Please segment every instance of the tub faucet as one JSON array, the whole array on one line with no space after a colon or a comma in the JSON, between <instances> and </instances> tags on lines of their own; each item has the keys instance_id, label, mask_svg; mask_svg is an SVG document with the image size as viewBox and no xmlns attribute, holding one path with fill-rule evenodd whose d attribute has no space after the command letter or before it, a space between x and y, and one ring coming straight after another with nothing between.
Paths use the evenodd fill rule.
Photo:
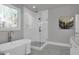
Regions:
<instances>
[{"instance_id":1,"label":"tub faucet","mask_svg":"<svg viewBox=\"0 0 79 59\"><path fill-rule=\"evenodd\" d=\"M11 42L12 38L12 32L14 31L9 31L8 34L8 42Z\"/></svg>"}]
</instances>

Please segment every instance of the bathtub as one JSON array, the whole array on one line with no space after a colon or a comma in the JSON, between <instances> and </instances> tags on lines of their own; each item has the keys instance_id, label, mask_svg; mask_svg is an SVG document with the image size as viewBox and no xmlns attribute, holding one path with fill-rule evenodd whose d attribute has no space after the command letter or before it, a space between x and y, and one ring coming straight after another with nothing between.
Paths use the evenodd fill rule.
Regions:
<instances>
[{"instance_id":1,"label":"bathtub","mask_svg":"<svg viewBox=\"0 0 79 59\"><path fill-rule=\"evenodd\" d=\"M26 55L30 53L31 53L31 40L27 39L20 39L22 40L18 40L6 43L2 44L0 44L0 52L3 52L4 54L15 55Z\"/></svg>"}]
</instances>

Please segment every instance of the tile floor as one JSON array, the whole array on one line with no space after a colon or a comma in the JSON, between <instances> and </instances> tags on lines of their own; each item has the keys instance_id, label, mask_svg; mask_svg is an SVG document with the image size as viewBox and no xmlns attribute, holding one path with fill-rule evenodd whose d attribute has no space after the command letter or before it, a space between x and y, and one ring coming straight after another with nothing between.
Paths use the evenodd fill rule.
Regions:
<instances>
[{"instance_id":1,"label":"tile floor","mask_svg":"<svg viewBox=\"0 0 79 59\"><path fill-rule=\"evenodd\" d=\"M31 55L70 55L70 48L57 46L48 44L48 45L44 47L41 51L33 49L32 50Z\"/></svg>"}]
</instances>

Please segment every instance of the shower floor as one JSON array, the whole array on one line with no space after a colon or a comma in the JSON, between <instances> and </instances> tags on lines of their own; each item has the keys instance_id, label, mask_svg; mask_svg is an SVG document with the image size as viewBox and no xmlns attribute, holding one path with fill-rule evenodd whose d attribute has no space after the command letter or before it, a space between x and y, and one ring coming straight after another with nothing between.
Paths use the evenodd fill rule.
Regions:
<instances>
[{"instance_id":1,"label":"shower floor","mask_svg":"<svg viewBox=\"0 0 79 59\"><path fill-rule=\"evenodd\" d=\"M32 42L31 45L36 47L40 47L44 45L46 43L44 42L34 41L36 42Z\"/></svg>"}]
</instances>

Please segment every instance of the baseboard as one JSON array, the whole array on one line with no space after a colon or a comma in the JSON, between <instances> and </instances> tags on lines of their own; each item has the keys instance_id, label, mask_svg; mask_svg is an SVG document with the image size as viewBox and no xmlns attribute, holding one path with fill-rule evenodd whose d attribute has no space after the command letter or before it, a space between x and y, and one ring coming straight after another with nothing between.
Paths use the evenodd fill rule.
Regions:
<instances>
[{"instance_id":1,"label":"baseboard","mask_svg":"<svg viewBox=\"0 0 79 59\"><path fill-rule=\"evenodd\" d=\"M33 49L38 50L42 50L46 45L50 44L51 45L55 45L59 46L66 47L70 48L71 46L71 45L63 43L55 42L46 41L46 43L40 47L38 47L32 46Z\"/></svg>"},{"instance_id":2,"label":"baseboard","mask_svg":"<svg viewBox=\"0 0 79 59\"><path fill-rule=\"evenodd\" d=\"M70 49L71 45L63 43L55 42L47 41L47 44L55 45L65 47L69 47Z\"/></svg>"},{"instance_id":3,"label":"baseboard","mask_svg":"<svg viewBox=\"0 0 79 59\"><path fill-rule=\"evenodd\" d=\"M41 50L41 47L32 46L30 47L36 50Z\"/></svg>"},{"instance_id":4,"label":"baseboard","mask_svg":"<svg viewBox=\"0 0 79 59\"><path fill-rule=\"evenodd\" d=\"M44 45L43 45L40 47L32 46L32 48L38 50L42 50L47 44L47 42L45 42Z\"/></svg>"}]
</instances>

